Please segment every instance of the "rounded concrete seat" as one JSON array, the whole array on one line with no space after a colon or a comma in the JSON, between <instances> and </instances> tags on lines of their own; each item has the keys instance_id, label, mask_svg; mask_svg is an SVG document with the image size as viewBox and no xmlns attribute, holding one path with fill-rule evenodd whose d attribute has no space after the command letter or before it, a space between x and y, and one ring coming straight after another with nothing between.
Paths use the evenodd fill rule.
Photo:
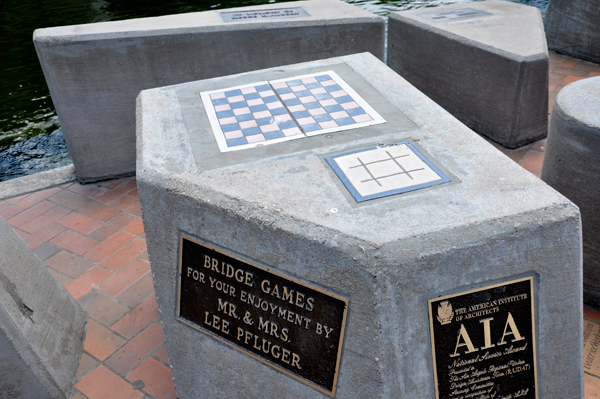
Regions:
<instances>
[{"instance_id":1,"label":"rounded concrete seat","mask_svg":"<svg viewBox=\"0 0 600 399\"><path fill-rule=\"evenodd\" d=\"M573 83L564 88L556 99L550 125L546 153L541 178L547 183L579 206L581 212L583 236L584 302L594 306L600 306L600 77L595 77Z\"/></svg>"}]
</instances>

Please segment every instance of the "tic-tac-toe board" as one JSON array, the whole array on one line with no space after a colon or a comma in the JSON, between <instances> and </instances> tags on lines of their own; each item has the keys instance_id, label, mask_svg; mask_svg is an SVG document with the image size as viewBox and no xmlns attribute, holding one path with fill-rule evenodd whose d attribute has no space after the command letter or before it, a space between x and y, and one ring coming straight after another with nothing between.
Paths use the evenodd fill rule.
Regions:
<instances>
[{"instance_id":1,"label":"tic-tac-toe board","mask_svg":"<svg viewBox=\"0 0 600 399\"><path fill-rule=\"evenodd\" d=\"M253 83L253 84L200 93L213 130L214 135L221 152L233 151L327 133L373 125L386 122L367 102L333 71L328 71L279 80Z\"/></svg>"},{"instance_id":2,"label":"tic-tac-toe board","mask_svg":"<svg viewBox=\"0 0 600 399\"><path fill-rule=\"evenodd\" d=\"M347 189L357 202L398 194L452 181L410 142L401 142L393 145L367 148L330 156L325 158Z\"/></svg>"}]
</instances>

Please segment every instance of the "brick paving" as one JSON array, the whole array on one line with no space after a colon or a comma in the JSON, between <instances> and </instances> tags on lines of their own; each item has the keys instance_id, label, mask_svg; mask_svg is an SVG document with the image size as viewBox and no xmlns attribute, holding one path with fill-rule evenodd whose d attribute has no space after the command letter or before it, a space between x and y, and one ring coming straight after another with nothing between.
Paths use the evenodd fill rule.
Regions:
<instances>
[{"instance_id":1,"label":"brick paving","mask_svg":"<svg viewBox=\"0 0 600 399\"><path fill-rule=\"evenodd\" d=\"M85 185L71 183L0 202L0 213L33 250L88 313L90 317L81 364L77 376L74 399L121 398L172 399L176 397L163 338L148 258L135 179L132 177ZM600 65L585 62L551 53L550 64L550 115L556 94L566 85L577 80L600 75ZM506 149L497 144L493 145L523 167L539 177L543 162L546 140L541 140L514 150ZM585 373L586 399L600 397L600 379ZM585 319L600 323L600 311L584 308Z\"/></svg>"}]
</instances>

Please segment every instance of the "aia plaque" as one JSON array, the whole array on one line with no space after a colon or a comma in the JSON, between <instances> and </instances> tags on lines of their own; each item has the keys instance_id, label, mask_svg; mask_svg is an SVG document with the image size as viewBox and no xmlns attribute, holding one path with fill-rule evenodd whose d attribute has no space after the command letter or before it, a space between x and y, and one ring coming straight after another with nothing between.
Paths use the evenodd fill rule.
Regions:
<instances>
[{"instance_id":1,"label":"aia plaque","mask_svg":"<svg viewBox=\"0 0 600 399\"><path fill-rule=\"evenodd\" d=\"M429 312L436 396L437 399L538 399L537 385L533 288L533 278L530 277L457 294L429 300Z\"/></svg>"},{"instance_id":2,"label":"aia plaque","mask_svg":"<svg viewBox=\"0 0 600 399\"><path fill-rule=\"evenodd\" d=\"M320 289L234 254L226 252L182 234L180 238L180 251L177 318L181 321L324 393L334 397L342 348L348 303L346 299Z\"/></svg>"}]
</instances>

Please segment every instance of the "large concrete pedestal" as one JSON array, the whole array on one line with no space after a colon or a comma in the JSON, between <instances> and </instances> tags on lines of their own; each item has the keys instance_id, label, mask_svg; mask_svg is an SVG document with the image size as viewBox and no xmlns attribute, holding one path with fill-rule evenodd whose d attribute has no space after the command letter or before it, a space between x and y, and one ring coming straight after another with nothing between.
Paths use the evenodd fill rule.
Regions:
<instances>
[{"instance_id":1,"label":"large concrete pedestal","mask_svg":"<svg viewBox=\"0 0 600 399\"><path fill-rule=\"evenodd\" d=\"M40 398L65 399L71 398L73 385L82 355L88 315L4 219L0 219L0 397L10 399Z\"/></svg>"},{"instance_id":2,"label":"large concrete pedestal","mask_svg":"<svg viewBox=\"0 0 600 399\"><path fill-rule=\"evenodd\" d=\"M482 371L491 382L484 389L497 398L528 391L528 396L549 399L583 398L581 259L580 215L575 205L510 160L370 54L361 54L142 91L137 101L138 184L153 276L176 392L180 398L434 398L450 389L448 369L460 374L463 361ZM477 392L476 382L467 381L468 393ZM341 111L326 98L328 93L346 111ZM286 108L301 129L291 126Z\"/></svg>"},{"instance_id":3,"label":"large concrete pedestal","mask_svg":"<svg viewBox=\"0 0 600 399\"><path fill-rule=\"evenodd\" d=\"M600 63L600 6L596 0L550 0L544 19L544 24L549 49L578 58Z\"/></svg>"},{"instance_id":4,"label":"large concrete pedestal","mask_svg":"<svg viewBox=\"0 0 600 399\"><path fill-rule=\"evenodd\" d=\"M132 173L135 169L135 99L140 90L276 66L368 51L383 60L385 27L384 20L380 17L338 0L314 0L302 2L281 3L242 8L73 26L39 29L34 32L34 42L80 183L89 182Z\"/></svg>"},{"instance_id":5,"label":"large concrete pedestal","mask_svg":"<svg viewBox=\"0 0 600 399\"><path fill-rule=\"evenodd\" d=\"M389 19L388 60L389 66L473 130L509 148L515 148L545 137L547 133L548 113L548 54L541 15L538 9L506 1L484 1L478 2L391 13Z\"/></svg>"}]
</instances>

